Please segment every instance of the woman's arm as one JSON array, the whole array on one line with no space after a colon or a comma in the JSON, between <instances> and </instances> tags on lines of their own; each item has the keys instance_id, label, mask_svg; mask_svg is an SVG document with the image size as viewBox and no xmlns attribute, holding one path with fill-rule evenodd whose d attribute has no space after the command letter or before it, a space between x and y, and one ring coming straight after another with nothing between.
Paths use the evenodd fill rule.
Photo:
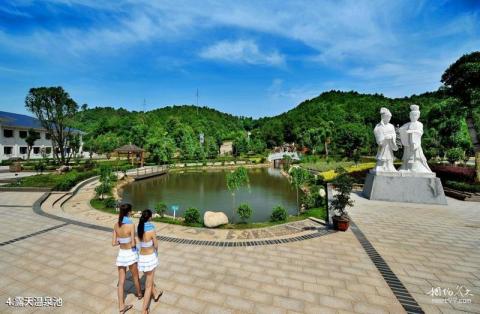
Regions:
<instances>
[{"instance_id":1,"label":"woman's arm","mask_svg":"<svg viewBox=\"0 0 480 314\"><path fill-rule=\"evenodd\" d=\"M119 244L117 240L117 237L115 229L114 228L112 235L112 246L120 245Z\"/></svg>"},{"instance_id":2,"label":"woman's arm","mask_svg":"<svg viewBox=\"0 0 480 314\"><path fill-rule=\"evenodd\" d=\"M152 238L155 250L158 251L158 241L156 237L156 233L154 229L153 232L153 238Z\"/></svg>"},{"instance_id":3,"label":"woman's arm","mask_svg":"<svg viewBox=\"0 0 480 314\"><path fill-rule=\"evenodd\" d=\"M132 224L131 236L132 242L132 246L135 247L136 247L136 243L135 230L135 224Z\"/></svg>"}]
</instances>

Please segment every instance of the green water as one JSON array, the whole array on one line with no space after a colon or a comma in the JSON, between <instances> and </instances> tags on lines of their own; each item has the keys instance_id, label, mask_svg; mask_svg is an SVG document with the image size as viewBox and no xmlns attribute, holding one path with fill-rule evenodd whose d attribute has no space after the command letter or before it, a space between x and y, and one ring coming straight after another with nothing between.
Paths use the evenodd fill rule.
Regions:
<instances>
[{"instance_id":1,"label":"green water","mask_svg":"<svg viewBox=\"0 0 480 314\"><path fill-rule=\"evenodd\" d=\"M129 202L138 210L148 208L153 209L158 201L164 201L168 207L168 214L173 216L172 205L178 205L180 209L176 215L182 215L184 210L189 207L197 207L202 213L207 210L214 211L224 211L232 222L233 210L233 202L231 193L226 187L226 181L225 177L228 170L196 171L172 172L166 175L135 182L125 187L121 190L123 202ZM253 214L249 221L254 222L268 221L273 207L279 205L285 207L290 214L296 214L296 193L286 178L281 175L278 169L268 168L260 168L256 169L248 169L250 187L241 188L235 195L236 206L244 202L249 204L253 210ZM234 221L239 221L237 214Z\"/></svg>"}]
</instances>

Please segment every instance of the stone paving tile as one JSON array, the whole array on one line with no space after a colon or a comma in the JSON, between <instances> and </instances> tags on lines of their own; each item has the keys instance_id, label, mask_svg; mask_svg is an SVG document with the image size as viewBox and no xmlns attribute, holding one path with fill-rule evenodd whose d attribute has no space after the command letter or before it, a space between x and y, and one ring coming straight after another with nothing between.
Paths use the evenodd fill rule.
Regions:
<instances>
[{"instance_id":1,"label":"stone paving tile","mask_svg":"<svg viewBox=\"0 0 480 314\"><path fill-rule=\"evenodd\" d=\"M463 202L448 198L449 206L393 203L366 200L354 194L355 205L350 213L356 223L378 252L382 256L412 295L427 313L459 313L463 311L471 313L480 313L480 286L473 281L480 277L480 206L473 202ZM426 293L435 287L456 289L457 285L462 285L472 291L471 304L442 304L434 303L431 296ZM381 299L369 297L370 303L380 303ZM371 280L365 280L362 275L363 283L375 283Z\"/></svg>"},{"instance_id":2,"label":"stone paving tile","mask_svg":"<svg viewBox=\"0 0 480 314\"><path fill-rule=\"evenodd\" d=\"M353 313L403 313L403 309L351 231L298 242L278 245L228 248L191 246L165 242L159 242L160 265L156 272L156 284L165 291L159 303L152 304L152 313L184 313L195 312L218 313ZM117 271L114 265L117 249L110 246L110 233L69 225L0 248L0 278L6 278L7 287L0 286L0 297L37 293L62 296L65 305L58 313L68 313L75 310L88 313L115 312L117 308L116 291ZM439 230L427 230L420 234L418 229L421 225L397 213L398 226L385 216L393 214L384 208L368 207L368 213L359 201L351 212L358 225L427 312L469 311L475 313L478 303L456 307L432 305L424 291L428 286L467 281L478 296L480 277L478 262L480 255L473 245L478 242L478 229L464 227L458 234L451 226L452 221L459 223L459 216L469 216L471 221L476 221L476 216L468 213L471 209L456 212L458 217L448 223L439 223ZM59 222L38 216L25 208L14 208L21 210L25 220L30 220L33 228L42 228L46 225L54 225ZM18 213L9 208L0 208L4 220L0 222L0 231ZM129 280L127 301L135 305L135 313L141 309L141 301L136 300ZM448 245L435 241L439 231L455 232L455 236L440 235ZM0 313L12 310L0 304ZM426 212L420 216L428 219L430 214ZM20 233L27 231L18 225ZM470 240L465 234L475 238Z\"/></svg>"}]
</instances>

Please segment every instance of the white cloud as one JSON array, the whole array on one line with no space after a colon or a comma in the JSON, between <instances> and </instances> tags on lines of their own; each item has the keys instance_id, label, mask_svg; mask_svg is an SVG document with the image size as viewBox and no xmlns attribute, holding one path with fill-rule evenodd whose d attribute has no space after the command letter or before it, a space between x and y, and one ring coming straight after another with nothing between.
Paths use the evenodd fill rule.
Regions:
<instances>
[{"instance_id":1,"label":"white cloud","mask_svg":"<svg viewBox=\"0 0 480 314\"><path fill-rule=\"evenodd\" d=\"M284 64L285 60L283 55L276 51L267 52L261 51L256 42L252 40L245 40L241 39L234 41L220 41L203 49L200 53L200 57L207 59L218 60L237 63L245 63L257 65L270 65L275 66Z\"/></svg>"},{"instance_id":2,"label":"white cloud","mask_svg":"<svg viewBox=\"0 0 480 314\"><path fill-rule=\"evenodd\" d=\"M429 9L432 16L441 4L434 1L422 1L413 6L411 0L387 0L257 1L199 1L180 0L176 1L122 0L106 5L94 0L50 0L50 2L102 11L113 18L85 28L66 26L56 29L45 29L40 24L34 32L25 34L0 29L0 49L68 62L68 56L76 57L93 52L97 54L121 54L132 46L145 43L160 45L150 47L161 47L164 42L181 42L193 38L200 48L199 55L203 58L228 62L275 66L280 66L293 59L285 49L281 50L269 41L268 45L261 41L264 35L281 41L296 42L311 48L310 55L300 57L302 62L313 68L335 68L339 72L357 80L349 86L378 86L379 92L389 90L396 94L408 94L412 91L425 90L437 86L441 73L455 58L478 47L479 14L467 13L446 20L440 25L429 25L412 30L412 16L419 16ZM215 35L218 30L231 32L241 38L256 38L228 41L220 41ZM29 1L21 2L15 5L15 13L22 14ZM302 92L301 88L291 88L291 94ZM439 38L456 35L455 40ZM420 17L419 26L427 18Z\"/></svg>"}]
</instances>

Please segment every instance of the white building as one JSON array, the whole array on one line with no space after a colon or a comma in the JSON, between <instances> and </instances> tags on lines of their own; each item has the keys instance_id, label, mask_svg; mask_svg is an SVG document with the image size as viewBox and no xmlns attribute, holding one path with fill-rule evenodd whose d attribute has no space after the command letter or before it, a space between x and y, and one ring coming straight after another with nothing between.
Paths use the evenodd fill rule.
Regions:
<instances>
[{"instance_id":1,"label":"white building","mask_svg":"<svg viewBox=\"0 0 480 314\"><path fill-rule=\"evenodd\" d=\"M31 159L46 157L51 158L53 157L52 142L48 133L41 125L39 120L30 116L0 111L0 160L7 160L11 158L16 158L27 159L28 150L28 146L24 139L28 136L28 130L33 129L39 133L40 139L36 140L30 154ZM81 146L82 147L82 132L78 130L73 131L80 134ZM80 153L82 150L80 147Z\"/></svg>"}]
</instances>

